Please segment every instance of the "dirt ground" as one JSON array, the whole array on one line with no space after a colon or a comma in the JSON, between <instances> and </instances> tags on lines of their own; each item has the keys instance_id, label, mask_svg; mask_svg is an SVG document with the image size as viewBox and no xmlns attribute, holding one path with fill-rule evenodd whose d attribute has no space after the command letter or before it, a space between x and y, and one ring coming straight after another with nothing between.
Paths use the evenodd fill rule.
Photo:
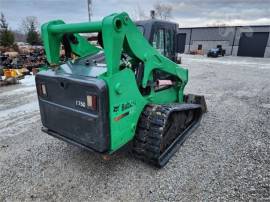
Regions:
<instances>
[{"instance_id":1,"label":"dirt ground","mask_svg":"<svg viewBox=\"0 0 270 202\"><path fill-rule=\"evenodd\" d=\"M132 155L123 151L116 154L108 161L103 160L100 155L94 154L49 136L40 131L41 124L33 77L27 77L22 84L0 88L0 201L155 201L190 201L213 200L270 200L270 59L228 57L212 59L201 56L193 56L183 55L183 66L189 68L190 79L185 93L193 93L205 95L209 111L203 118L201 125L182 146L165 168L159 170L134 159Z\"/></svg>"}]
</instances>

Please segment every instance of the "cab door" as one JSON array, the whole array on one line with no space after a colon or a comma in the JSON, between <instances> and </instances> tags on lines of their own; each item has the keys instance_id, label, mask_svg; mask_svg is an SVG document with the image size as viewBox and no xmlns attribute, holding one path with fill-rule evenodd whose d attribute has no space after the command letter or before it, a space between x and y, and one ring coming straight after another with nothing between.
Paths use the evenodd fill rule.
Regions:
<instances>
[{"instance_id":1,"label":"cab door","mask_svg":"<svg viewBox=\"0 0 270 202\"><path fill-rule=\"evenodd\" d=\"M158 22L153 24L151 36L151 43L153 47L157 49L160 53L175 62L176 62L176 46L175 42L176 36L176 25L174 24L162 22Z\"/></svg>"}]
</instances>

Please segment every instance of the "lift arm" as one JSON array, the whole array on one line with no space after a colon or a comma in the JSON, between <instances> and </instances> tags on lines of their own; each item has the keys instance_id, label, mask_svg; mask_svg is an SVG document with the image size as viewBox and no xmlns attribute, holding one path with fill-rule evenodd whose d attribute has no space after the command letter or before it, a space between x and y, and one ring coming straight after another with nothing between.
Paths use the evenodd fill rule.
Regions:
<instances>
[{"instance_id":1,"label":"lift arm","mask_svg":"<svg viewBox=\"0 0 270 202\"><path fill-rule=\"evenodd\" d=\"M91 45L86 39L78 34L76 33L86 33L97 32L101 31L101 22L91 23L86 23L66 24L61 20L55 20L42 25L41 29L42 31L42 37L47 58L47 60L51 66L55 66L59 65L60 57L60 52L61 42L66 34L71 50L71 52L80 57L97 53L100 49L95 46Z\"/></svg>"},{"instance_id":2,"label":"lift arm","mask_svg":"<svg viewBox=\"0 0 270 202\"><path fill-rule=\"evenodd\" d=\"M105 58L107 65L107 76L111 76L120 71L119 67L122 53L124 52L129 54L129 56L137 58L144 63L144 70L142 82L142 86L145 88L152 75L154 69L158 69L176 76L181 80L180 93L179 98L182 99L183 95L183 90L188 80L188 71L162 55L155 49L151 46L126 13L119 14L113 14L104 18L102 22L93 22L70 24L66 24L60 20L48 22L42 26L42 36L48 61L52 66L59 65L59 60L60 46L64 36L68 34L73 37L68 39L70 43L71 51L79 56L83 56L95 54L101 49L91 44L77 33L87 33L98 32L102 33L102 37L104 49Z\"/></svg>"}]
</instances>

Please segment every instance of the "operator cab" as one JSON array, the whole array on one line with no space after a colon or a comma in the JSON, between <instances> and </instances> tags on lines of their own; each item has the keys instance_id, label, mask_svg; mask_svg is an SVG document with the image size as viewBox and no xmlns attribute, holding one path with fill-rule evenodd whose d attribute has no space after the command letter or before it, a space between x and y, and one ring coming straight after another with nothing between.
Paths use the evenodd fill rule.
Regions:
<instances>
[{"instance_id":1,"label":"operator cab","mask_svg":"<svg viewBox=\"0 0 270 202\"><path fill-rule=\"evenodd\" d=\"M176 41L176 37L178 26L178 24L176 23L165 21L153 19L149 20L139 21L137 21L136 24L138 28L143 34L145 38L149 41L149 43L163 55L175 62L177 62L177 49L175 41Z\"/></svg>"}]
</instances>

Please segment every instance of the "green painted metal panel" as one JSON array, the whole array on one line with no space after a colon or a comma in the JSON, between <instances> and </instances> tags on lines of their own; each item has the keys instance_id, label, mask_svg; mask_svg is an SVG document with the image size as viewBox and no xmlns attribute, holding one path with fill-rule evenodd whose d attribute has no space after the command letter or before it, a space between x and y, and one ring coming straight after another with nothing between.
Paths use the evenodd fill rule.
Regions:
<instances>
[{"instance_id":1,"label":"green painted metal panel","mask_svg":"<svg viewBox=\"0 0 270 202\"><path fill-rule=\"evenodd\" d=\"M109 117L111 136L111 151L115 151L133 138L139 117L144 107L147 103L147 100L142 96L137 87L133 71L129 69L125 69L109 77L105 76L100 77L107 82L109 93L109 110L110 112Z\"/></svg>"}]
</instances>

